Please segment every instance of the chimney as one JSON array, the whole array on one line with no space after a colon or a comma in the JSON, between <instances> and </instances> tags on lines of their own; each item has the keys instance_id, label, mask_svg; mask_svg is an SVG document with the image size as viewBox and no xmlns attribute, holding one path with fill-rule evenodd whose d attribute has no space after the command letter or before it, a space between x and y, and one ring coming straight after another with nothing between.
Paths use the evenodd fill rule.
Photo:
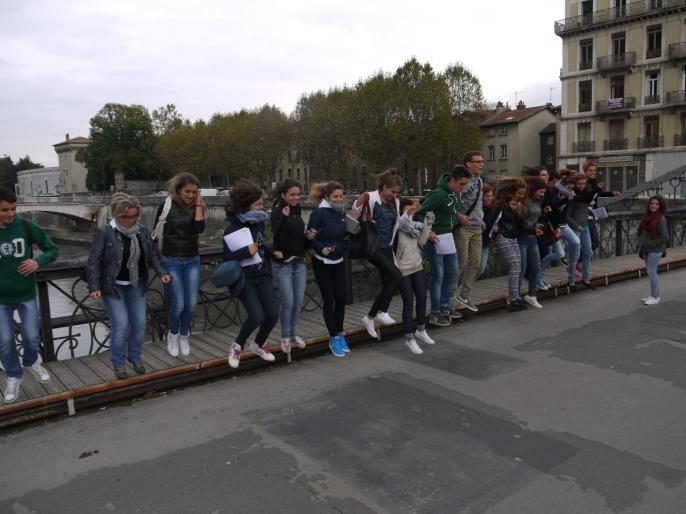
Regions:
<instances>
[{"instance_id":1,"label":"chimney","mask_svg":"<svg viewBox=\"0 0 686 514\"><path fill-rule=\"evenodd\" d=\"M517 110L525 109L527 107L521 99L517 104Z\"/></svg>"},{"instance_id":2,"label":"chimney","mask_svg":"<svg viewBox=\"0 0 686 514\"><path fill-rule=\"evenodd\" d=\"M495 112L498 114L505 111L506 110L505 106L502 101L498 101L496 105Z\"/></svg>"},{"instance_id":3,"label":"chimney","mask_svg":"<svg viewBox=\"0 0 686 514\"><path fill-rule=\"evenodd\" d=\"M65 137L66 141L69 141L70 137L69 138L69 133L66 133Z\"/></svg>"}]
</instances>

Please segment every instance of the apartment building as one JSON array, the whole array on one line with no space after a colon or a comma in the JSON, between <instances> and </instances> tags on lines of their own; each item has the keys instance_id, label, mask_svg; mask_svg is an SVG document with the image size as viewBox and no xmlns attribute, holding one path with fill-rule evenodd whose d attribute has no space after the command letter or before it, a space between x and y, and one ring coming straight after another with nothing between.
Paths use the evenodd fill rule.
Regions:
<instances>
[{"instance_id":1,"label":"apartment building","mask_svg":"<svg viewBox=\"0 0 686 514\"><path fill-rule=\"evenodd\" d=\"M560 166L578 170L588 158L598 162L599 175L609 189L623 191L686 163L686 0L645 0L630 2L623 0L566 0L566 18L555 23L555 33L563 40L563 54L561 74L562 107L560 121Z\"/></svg>"},{"instance_id":2,"label":"apartment building","mask_svg":"<svg viewBox=\"0 0 686 514\"><path fill-rule=\"evenodd\" d=\"M509 109L499 102L493 115L480 124L483 137L483 153L485 162L484 175L488 178L507 175L514 176L521 175L522 167L540 165L555 168L556 135L557 117L555 108L550 103L542 106L527 107L521 100L515 109Z\"/></svg>"}]
</instances>

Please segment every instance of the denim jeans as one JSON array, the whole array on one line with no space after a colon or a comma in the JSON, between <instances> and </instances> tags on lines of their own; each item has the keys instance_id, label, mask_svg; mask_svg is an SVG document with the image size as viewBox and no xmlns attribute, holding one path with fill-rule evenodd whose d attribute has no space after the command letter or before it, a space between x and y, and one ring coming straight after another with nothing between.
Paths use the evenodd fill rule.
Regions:
<instances>
[{"instance_id":1,"label":"denim jeans","mask_svg":"<svg viewBox=\"0 0 686 514\"><path fill-rule=\"evenodd\" d=\"M146 320L146 308L145 285L142 278L137 286L116 284L116 288L119 298L109 295L103 295L103 301L111 323L110 344L110 352L112 364L115 368L124 366L127 358L134 363L139 363L141 359L141 352L145 334Z\"/></svg>"},{"instance_id":2,"label":"denim jeans","mask_svg":"<svg viewBox=\"0 0 686 514\"><path fill-rule=\"evenodd\" d=\"M268 337L278 320L279 314L278 301L275 294L271 275L265 275L258 277L246 278L244 286L238 297L246 312L247 317L241 326L236 341L243 349L249 336L259 327L258 331L255 337L255 343L261 347L266 343Z\"/></svg>"},{"instance_id":3,"label":"denim jeans","mask_svg":"<svg viewBox=\"0 0 686 514\"><path fill-rule=\"evenodd\" d=\"M662 255L662 252L652 252L647 254L645 258L647 271L650 282L650 286L651 296L655 298L660 298L660 290L658 272L659 261Z\"/></svg>"},{"instance_id":4,"label":"denim jeans","mask_svg":"<svg viewBox=\"0 0 686 514\"><path fill-rule=\"evenodd\" d=\"M582 275L582 281L586 281L589 280L590 274L590 269L593 251L592 248L592 239L590 231L587 224L578 236L581 244Z\"/></svg>"},{"instance_id":5,"label":"denim jeans","mask_svg":"<svg viewBox=\"0 0 686 514\"><path fill-rule=\"evenodd\" d=\"M458 267L457 254L437 254L436 247L433 243L429 242L423 248L430 265L431 273L430 291L431 307L431 314L435 315L439 314L441 310L448 309L451 305L452 291L458 276Z\"/></svg>"},{"instance_id":6,"label":"denim jeans","mask_svg":"<svg viewBox=\"0 0 686 514\"><path fill-rule=\"evenodd\" d=\"M554 241L550 248L548 254L543 257L541 261L540 272L539 270L538 280L539 286L544 280L544 274L545 272L552 262L558 261L565 256L565 252L563 244L561 239Z\"/></svg>"},{"instance_id":7,"label":"denim jeans","mask_svg":"<svg viewBox=\"0 0 686 514\"><path fill-rule=\"evenodd\" d=\"M490 257L490 248L491 247L487 246L482 248L481 257L480 261L479 270L476 278L481 278L486 270L488 265L489 255Z\"/></svg>"},{"instance_id":8,"label":"denim jeans","mask_svg":"<svg viewBox=\"0 0 686 514\"><path fill-rule=\"evenodd\" d=\"M307 283L307 267L303 259L297 258L289 262L283 263L273 263L272 268L273 274L277 282L281 300L281 312L280 316L281 326L281 338L287 338L297 336L297 322L303 305L305 292Z\"/></svg>"},{"instance_id":9,"label":"denim jeans","mask_svg":"<svg viewBox=\"0 0 686 514\"><path fill-rule=\"evenodd\" d=\"M21 324L23 356L22 361L23 365L29 367L37 361L40 341L40 320L38 304L36 298L17 304L0 304L0 360L8 377L15 378L22 378L22 368L20 364L15 341L15 330L14 311L17 310Z\"/></svg>"},{"instance_id":10,"label":"denim jeans","mask_svg":"<svg viewBox=\"0 0 686 514\"><path fill-rule=\"evenodd\" d=\"M569 266L568 269L568 283L573 285L576 281L576 263L578 262L580 254L580 240L577 232L567 225L560 227L561 233L561 237L565 244L566 253L568 257Z\"/></svg>"},{"instance_id":11,"label":"denim jeans","mask_svg":"<svg viewBox=\"0 0 686 514\"><path fill-rule=\"evenodd\" d=\"M520 279L526 277L528 280L528 295L535 297L537 293L538 279L540 273L541 261L538 245L537 237L534 235L527 235L518 238L521 260L521 272Z\"/></svg>"},{"instance_id":12,"label":"denim jeans","mask_svg":"<svg viewBox=\"0 0 686 514\"><path fill-rule=\"evenodd\" d=\"M377 268L381 280L382 286L373 303L368 313L369 318L374 318L378 312L387 312L393 297L399 287L402 280L402 275L396 266L394 260L393 250L390 248L379 248L374 257L367 260Z\"/></svg>"},{"instance_id":13,"label":"denim jeans","mask_svg":"<svg viewBox=\"0 0 686 514\"><path fill-rule=\"evenodd\" d=\"M417 325L425 325L426 309L426 292L424 276L424 270L420 270L410 275L402 277L400 288L403 304L402 317L405 334L412 334L414 330L414 326L412 317L414 303L416 298L416 319Z\"/></svg>"},{"instance_id":14,"label":"denim jeans","mask_svg":"<svg viewBox=\"0 0 686 514\"><path fill-rule=\"evenodd\" d=\"M172 278L167 287L170 301L169 312L169 331L174 334L188 335L190 330L197 303L200 278L200 257L179 257L165 256L162 261Z\"/></svg>"}]
</instances>

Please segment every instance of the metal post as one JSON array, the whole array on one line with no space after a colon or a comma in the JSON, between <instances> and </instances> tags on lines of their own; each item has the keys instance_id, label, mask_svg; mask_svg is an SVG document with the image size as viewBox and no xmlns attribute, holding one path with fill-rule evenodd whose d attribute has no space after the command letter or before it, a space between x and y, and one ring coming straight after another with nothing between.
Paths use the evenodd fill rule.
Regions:
<instances>
[{"instance_id":1,"label":"metal post","mask_svg":"<svg viewBox=\"0 0 686 514\"><path fill-rule=\"evenodd\" d=\"M345 274L346 297L345 301L346 305L350 305L354 303L353 292L352 269L352 264L350 258L346 257L344 260Z\"/></svg>"},{"instance_id":2,"label":"metal post","mask_svg":"<svg viewBox=\"0 0 686 514\"><path fill-rule=\"evenodd\" d=\"M40 312L42 337L43 346L42 351L42 357L44 362L48 362L56 360L52 328L52 322L49 299L48 282L39 280L37 284L38 292L38 300Z\"/></svg>"},{"instance_id":3,"label":"metal post","mask_svg":"<svg viewBox=\"0 0 686 514\"><path fill-rule=\"evenodd\" d=\"M618 218L615 222L615 256L622 256L623 238L622 220Z\"/></svg>"}]
</instances>

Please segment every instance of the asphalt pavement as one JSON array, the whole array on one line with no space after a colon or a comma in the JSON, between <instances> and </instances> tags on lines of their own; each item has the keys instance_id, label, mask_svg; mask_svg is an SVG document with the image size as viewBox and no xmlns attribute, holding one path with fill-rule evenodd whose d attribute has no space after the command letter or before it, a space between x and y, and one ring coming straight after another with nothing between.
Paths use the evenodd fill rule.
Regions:
<instances>
[{"instance_id":1,"label":"asphalt pavement","mask_svg":"<svg viewBox=\"0 0 686 514\"><path fill-rule=\"evenodd\" d=\"M418 357L409 352L402 337L356 345L345 359L329 355L299 360L295 350L293 362L152 397L0 433L0 514L172 513L317 513L660 514L684 514L686 505L686 270L662 274L663 301L658 307L643 307L639 298L649 295L646 278L546 301L542 310L488 313L444 329L430 330L437 342Z\"/></svg>"}]
</instances>

